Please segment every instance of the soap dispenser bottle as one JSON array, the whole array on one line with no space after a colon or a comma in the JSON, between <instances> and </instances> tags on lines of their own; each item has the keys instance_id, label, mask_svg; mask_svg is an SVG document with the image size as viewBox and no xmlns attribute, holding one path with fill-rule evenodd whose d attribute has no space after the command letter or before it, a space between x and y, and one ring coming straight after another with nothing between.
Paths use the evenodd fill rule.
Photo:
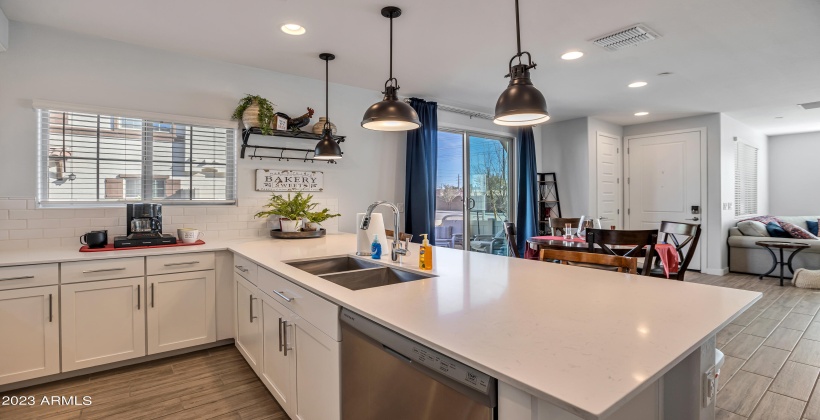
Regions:
<instances>
[{"instance_id":1,"label":"soap dispenser bottle","mask_svg":"<svg viewBox=\"0 0 820 420\"><path fill-rule=\"evenodd\" d=\"M381 243L380 243L378 239L378 235L374 235L374 239L371 245L371 258L374 259L380 259L382 251Z\"/></svg>"},{"instance_id":2,"label":"soap dispenser bottle","mask_svg":"<svg viewBox=\"0 0 820 420\"><path fill-rule=\"evenodd\" d=\"M420 247L419 254L419 269L424 270L432 270L433 264L433 255L432 248L428 241L427 234L422 234L423 241Z\"/></svg>"}]
</instances>

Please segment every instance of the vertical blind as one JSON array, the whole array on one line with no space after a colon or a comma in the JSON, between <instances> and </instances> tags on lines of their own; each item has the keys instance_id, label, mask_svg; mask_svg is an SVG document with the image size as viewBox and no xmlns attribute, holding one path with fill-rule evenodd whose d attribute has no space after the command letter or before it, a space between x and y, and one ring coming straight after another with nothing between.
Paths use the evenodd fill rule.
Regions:
<instances>
[{"instance_id":1,"label":"vertical blind","mask_svg":"<svg viewBox=\"0 0 820 420\"><path fill-rule=\"evenodd\" d=\"M758 214L758 148L749 145L738 141L736 144L735 167L735 216L741 216Z\"/></svg>"},{"instance_id":2,"label":"vertical blind","mask_svg":"<svg viewBox=\"0 0 820 420\"><path fill-rule=\"evenodd\" d=\"M234 203L236 199L235 129L172 122L158 119L149 119L99 113L75 112L52 109L37 109L39 124L39 187L38 200L41 205L104 205L110 203L147 201L171 204L212 203Z\"/></svg>"}]
</instances>

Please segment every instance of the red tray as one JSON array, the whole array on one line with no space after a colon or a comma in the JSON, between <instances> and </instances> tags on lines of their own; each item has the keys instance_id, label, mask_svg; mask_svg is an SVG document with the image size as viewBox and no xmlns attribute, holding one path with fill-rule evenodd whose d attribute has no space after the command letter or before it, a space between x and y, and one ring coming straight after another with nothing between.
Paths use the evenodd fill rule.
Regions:
<instances>
[{"instance_id":1,"label":"red tray","mask_svg":"<svg viewBox=\"0 0 820 420\"><path fill-rule=\"evenodd\" d=\"M160 245L150 246L130 247L122 248L114 248L114 244L108 244L103 248L90 248L86 245L82 246L79 250L81 252L99 252L118 251L133 250L138 249L161 248L172 247L187 246L202 245L206 243L202 240L198 240L193 243L181 243Z\"/></svg>"}]
</instances>

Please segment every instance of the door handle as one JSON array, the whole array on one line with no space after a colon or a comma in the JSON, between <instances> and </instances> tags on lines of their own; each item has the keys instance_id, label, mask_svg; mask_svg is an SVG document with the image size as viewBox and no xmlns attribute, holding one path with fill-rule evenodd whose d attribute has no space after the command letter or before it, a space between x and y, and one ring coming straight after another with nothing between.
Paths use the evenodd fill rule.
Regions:
<instances>
[{"instance_id":1,"label":"door handle","mask_svg":"<svg viewBox=\"0 0 820 420\"><path fill-rule=\"evenodd\" d=\"M49 321L50 323L53 321L52 298L52 294L49 294Z\"/></svg>"},{"instance_id":2,"label":"door handle","mask_svg":"<svg viewBox=\"0 0 820 420\"><path fill-rule=\"evenodd\" d=\"M117 271L122 271L127 269L124 267L120 267L118 268L101 269L93 270L87 270L83 271L83 274L94 273L106 272Z\"/></svg>"},{"instance_id":3,"label":"door handle","mask_svg":"<svg viewBox=\"0 0 820 420\"><path fill-rule=\"evenodd\" d=\"M472 210L475 206L475 200L473 198L469 198L468 201L469 205L468 206L468 210Z\"/></svg>"},{"instance_id":4,"label":"door handle","mask_svg":"<svg viewBox=\"0 0 820 420\"><path fill-rule=\"evenodd\" d=\"M164 264L165 267L179 266L184 265L188 265L199 264L199 261L189 261L189 262L169 263Z\"/></svg>"},{"instance_id":5,"label":"door handle","mask_svg":"<svg viewBox=\"0 0 820 420\"><path fill-rule=\"evenodd\" d=\"M246 273L250 270L240 265L235 265L235 268L242 272Z\"/></svg>"},{"instance_id":6,"label":"door handle","mask_svg":"<svg viewBox=\"0 0 820 420\"><path fill-rule=\"evenodd\" d=\"M278 323L279 337L279 350L281 353L283 349L282 330L283 332L282 325L283 320L280 316Z\"/></svg>"},{"instance_id":7,"label":"door handle","mask_svg":"<svg viewBox=\"0 0 820 420\"><path fill-rule=\"evenodd\" d=\"M155 287L153 282L151 285L151 307L153 308L155 304L155 302L154 291Z\"/></svg>"},{"instance_id":8,"label":"door handle","mask_svg":"<svg viewBox=\"0 0 820 420\"><path fill-rule=\"evenodd\" d=\"M693 217L695 218L685 219L686 220L696 221L701 220L698 217Z\"/></svg>"},{"instance_id":9,"label":"door handle","mask_svg":"<svg viewBox=\"0 0 820 420\"><path fill-rule=\"evenodd\" d=\"M284 299L285 301L290 302L295 298L290 298L284 295L284 291L280 292L275 290L273 290L274 293Z\"/></svg>"},{"instance_id":10,"label":"door handle","mask_svg":"<svg viewBox=\"0 0 820 420\"><path fill-rule=\"evenodd\" d=\"M137 292L138 302L137 309L140 310L141 310L141 286L139 283L137 286Z\"/></svg>"},{"instance_id":11,"label":"door handle","mask_svg":"<svg viewBox=\"0 0 820 420\"><path fill-rule=\"evenodd\" d=\"M287 320L283 321L284 328L283 329L283 340L284 344L283 348L284 350L284 356L287 356L289 348L288 349L287 333L287 329L288 325Z\"/></svg>"},{"instance_id":12,"label":"door handle","mask_svg":"<svg viewBox=\"0 0 820 420\"><path fill-rule=\"evenodd\" d=\"M36 276L30 275L25 276L12 277L4 278L0 278L0 281L21 280L26 279L32 279Z\"/></svg>"},{"instance_id":13,"label":"door handle","mask_svg":"<svg viewBox=\"0 0 820 420\"><path fill-rule=\"evenodd\" d=\"M257 318L259 317L253 315L253 302L256 298L255 299L251 293L249 296L249 309L250 323L253 323L253 320Z\"/></svg>"}]
</instances>

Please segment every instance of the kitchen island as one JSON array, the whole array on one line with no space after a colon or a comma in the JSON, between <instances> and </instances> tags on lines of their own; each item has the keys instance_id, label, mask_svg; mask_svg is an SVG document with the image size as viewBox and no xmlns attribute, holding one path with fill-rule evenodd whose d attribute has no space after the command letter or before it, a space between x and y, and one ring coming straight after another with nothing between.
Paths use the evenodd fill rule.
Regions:
<instances>
[{"instance_id":1,"label":"kitchen island","mask_svg":"<svg viewBox=\"0 0 820 420\"><path fill-rule=\"evenodd\" d=\"M254 241L229 245L231 251L315 294L498 379L498 418L502 420L533 419L655 419L714 419L714 362L715 334L761 297L761 293L537 262L443 248L434 248L434 267L428 279L354 291L291 266L288 261L352 254L356 244L354 235L343 234L302 241ZM417 272L418 247L412 245L403 265L383 258L379 263Z\"/></svg>"}]
</instances>

